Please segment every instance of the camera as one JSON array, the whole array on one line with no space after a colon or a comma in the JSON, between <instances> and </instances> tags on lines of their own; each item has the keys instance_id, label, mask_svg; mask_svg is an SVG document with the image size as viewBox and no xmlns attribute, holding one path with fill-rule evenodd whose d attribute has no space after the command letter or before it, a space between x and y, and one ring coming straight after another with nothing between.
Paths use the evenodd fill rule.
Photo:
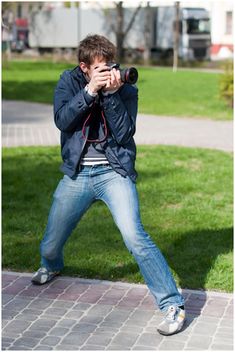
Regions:
<instances>
[{"instance_id":1,"label":"camera","mask_svg":"<svg viewBox=\"0 0 235 352\"><path fill-rule=\"evenodd\" d=\"M107 66L110 67L110 70L114 68L120 71L121 79L121 81L125 83L134 84L137 82L138 78L138 72L136 68L135 67L125 68L121 69L119 64L115 63L107 63Z\"/></svg>"}]
</instances>

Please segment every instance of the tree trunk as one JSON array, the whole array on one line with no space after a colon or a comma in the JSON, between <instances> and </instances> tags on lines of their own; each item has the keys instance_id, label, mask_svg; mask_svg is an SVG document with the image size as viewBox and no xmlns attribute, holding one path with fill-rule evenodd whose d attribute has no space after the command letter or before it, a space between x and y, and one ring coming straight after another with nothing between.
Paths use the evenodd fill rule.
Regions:
<instances>
[{"instance_id":1,"label":"tree trunk","mask_svg":"<svg viewBox=\"0 0 235 352\"><path fill-rule=\"evenodd\" d=\"M173 62L173 72L176 72L178 67L178 56L179 38L179 14L180 2L178 1L176 2L175 3L175 15L174 32L174 45Z\"/></svg>"},{"instance_id":2,"label":"tree trunk","mask_svg":"<svg viewBox=\"0 0 235 352\"><path fill-rule=\"evenodd\" d=\"M103 8L103 13L105 17L106 21L106 25L108 25L110 31L114 33L116 38L117 56L117 61L121 63L124 59L124 41L127 35L131 29L138 13L141 7L141 3L138 7L137 6L131 17L128 23L124 29L124 14L123 1L117 1L119 2L115 2L115 11L116 15L114 20L110 15L110 11L104 10Z\"/></svg>"},{"instance_id":3,"label":"tree trunk","mask_svg":"<svg viewBox=\"0 0 235 352\"><path fill-rule=\"evenodd\" d=\"M117 21L116 34L116 38L117 56L117 60L119 63L122 59L123 61L124 53L123 45L124 39L124 17L123 6L123 2L121 1L116 4Z\"/></svg>"},{"instance_id":4,"label":"tree trunk","mask_svg":"<svg viewBox=\"0 0 235 352\"><path fill-rule=\"evenodd\" d=\"M145 28L144 32L145 42L144 61L145 65L149 65L150 64L151 54L151 9L150 4L148 1L145 10Z\"/></svg>"}]
</instances>

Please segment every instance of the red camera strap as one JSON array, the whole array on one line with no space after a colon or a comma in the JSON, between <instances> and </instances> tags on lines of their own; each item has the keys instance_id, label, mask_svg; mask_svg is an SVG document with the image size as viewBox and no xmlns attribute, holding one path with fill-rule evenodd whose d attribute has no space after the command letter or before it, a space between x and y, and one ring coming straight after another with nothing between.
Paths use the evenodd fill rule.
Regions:
<instances>
[{"instance_id":1,"label":"red camera strap","mask_svg":"<svg viewBox=\"0 0 235 352\"><path fill-rule=\"evenodd\" d=\"M101 109L101 115L104 125L104 137L101 139L86 139L85 130L88 123L92 115L92 113L94 109L94 103L91 110L91 111L84 123L82 129L82 134L83 138L87 140L87 142L93 143L92 142L100 143L104 141L107 138L108 132L107 126L103 111Z\"/></svg>"}]
</instances>

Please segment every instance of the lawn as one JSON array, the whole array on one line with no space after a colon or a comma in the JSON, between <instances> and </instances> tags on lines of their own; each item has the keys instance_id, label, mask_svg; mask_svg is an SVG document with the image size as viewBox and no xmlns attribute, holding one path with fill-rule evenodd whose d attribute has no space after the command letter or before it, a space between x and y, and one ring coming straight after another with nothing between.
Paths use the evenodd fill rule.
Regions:
<instances>
[{"instance_id":1,"label":"lawn","mask_svg":"<svg viewBox=\"0 0 235 352\"><path fill-rule=\"evenodd\" d=\"M232 119L232 109L228 107L224 101L219 98L219 83L221 74L200 72L192 70L174 72L169 68L149 68L139 67L139 79L138 83L139 93L139 113L173 116L181 116L207 118L218 120L225 120ZM21 100L45 103L52 103L53 99L53 91L61 73L66 69L74 67L74 65L59 63L54 64L51 62L11 61L8 68L4 68L2 74L3 81L2 85L3 99Z\"/></svg>"},{"instance_id":2,"label":"lawn","mask_svg":"<svg viewBox=\"0 0 235 352\"><path fill-rule=\"evenodd\" d=\"M232 154L218 151L165 146L138 146L138 155L136 165L139 175L137 185L139 191L142 220L146 230L165 255L178 285L183 288L216 290L232 292L233 286L233 234L232 230L233 222L232 210L233 206L232 179ZM59 147L22 147L20 148L4 148L2 165L3 173L2 201L3 207L2 237L3 261L3 268L12 270L32 272L38 268L40 259L39 252L39 245L46 223L53 192L61 176L59 169L60 162ZM144 283L137 266L126 248L107 208L102 202L98 201L90 208L74 231L65 248L65 267L62 274L84 277Z\"/></svg>"}]
</instances>

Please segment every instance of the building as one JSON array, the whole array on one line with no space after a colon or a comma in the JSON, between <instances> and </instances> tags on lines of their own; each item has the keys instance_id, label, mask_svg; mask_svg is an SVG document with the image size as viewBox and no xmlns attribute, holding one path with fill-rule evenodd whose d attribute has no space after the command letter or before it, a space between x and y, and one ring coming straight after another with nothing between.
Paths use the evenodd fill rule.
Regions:
<instances>
[{"instance_id":1,"label":"building","mask_svg":"<svg viewBox=\"0 0 235 352\"><path fill-rule=\"evenodd\" d=\"M211 34L212 38L211 55L211 60L218 60L222 59L233 58L234 45L233 36L233 1L215 1L211 2L210 6L211 20Z\"/></svg>"}]
</instances>

